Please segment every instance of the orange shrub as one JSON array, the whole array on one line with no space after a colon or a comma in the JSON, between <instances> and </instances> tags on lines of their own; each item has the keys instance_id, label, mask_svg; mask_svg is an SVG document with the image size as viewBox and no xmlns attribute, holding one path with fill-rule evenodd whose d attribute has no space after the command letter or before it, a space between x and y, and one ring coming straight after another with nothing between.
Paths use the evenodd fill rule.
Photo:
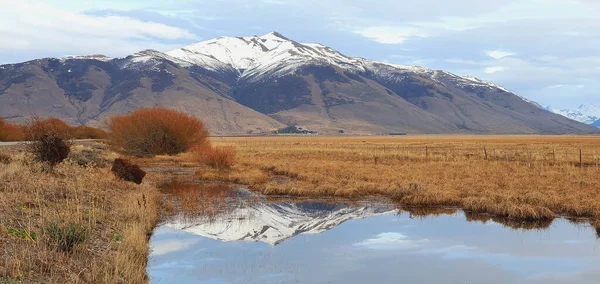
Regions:
<instances>
[{"instance_id":1,"label":"orange shrub","mask_svg":"<svg viewBox=\"0 0 600 284\"><path fill-rule=\"evenodd\" d=\"M71 132L72 134L71 127L67 123L57 118L53 118L41 119L37 117L33 117L31 122L29 124L25 129L25 138L29 141L33 141L37 140L42 136L50 134L58 137L62 139L71 139L72 137Z\"/></svg>"},{"instance_id":2,"label":"orange shrub","mask_svg":"<svg viewBox=\"0 0 600 284\"><path fill-rule=\"evenodd\" d=\"M73 128L72 129L72 135L74 139L108 139L108 135L105 131L101 129L88 126L78 126Z\"/></svg>"},{"instance_id":3,"label":"orange shrub","mask_svg":"<svg viewBox=\"0 0 600 284\"><path fill-rule=\"evenodd\" d=\"M220 170L226 170L230 169L234 164L236 160L236 156L237 152L234 147L224 146L217 146L213 147L209 145L201 145L192 147L191 151L191 159L209 166L209 167Z\"/></svg>"},{"instance_id":4,"label":"orange shrub","mask_svg":"<svg viewBox=\"0 0 600 284\"><path fill-rule=\"evenodd\" d=\"M108 122L108 126L110 131L109 138L113 146L129 154L137 156L150 156L164 154L172 155L187 151L193 145L203 145L207 143L208 132L205 128L203 123L198 119L185 113L163 108L148 108L137 110L128 115L114 116Z\"/></svg>"},{"instance_id":5,"label":"orange shrub","mask_svg":"<svg viewBox=\"0 0 600 284\"><path fill-rule=\"evenodd\" d=\"M1 117L0 119L0 142L4 142L23 141L25 138L25 127L20 125L13 124L5 122Z\"/></svg>"}]
</instances>

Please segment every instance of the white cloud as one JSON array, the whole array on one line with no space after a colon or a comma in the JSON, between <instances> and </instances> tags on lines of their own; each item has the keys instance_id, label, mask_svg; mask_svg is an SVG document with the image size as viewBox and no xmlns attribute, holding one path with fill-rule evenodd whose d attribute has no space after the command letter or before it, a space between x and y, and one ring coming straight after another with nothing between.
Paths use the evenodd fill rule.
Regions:
<instances>
[{"instance_id":1,"label":"white cloud","mask_svg":"<svg viewBox=\"0 0 600 284\"><path fill-rule=\"evenodd\" d=\"M392 232L387 232L379 234L373 238L365 240L354 245L364 247L371 249L410 249L417 248L421 247L429 241L427 239L417 240L410 240L407 236L400 233Z\"/></svg>"},{"instance_id":2,"label":"white cloud","mask_svg":"<svg viewBox=\"0 0 600 284\"><path fill-rule=\"evenodd\" d=\"M387 44L400 44L404 42L410 38L416 37L425 38L429 36L428 34L424 32L419 29L411 27L393 27L379 26L377 27L373 27L361 28L354 31L355 33L374 40L380 43Z\"/></svg>"},{"instance_id":3,"label":"white cloud","mask_svg":"<svg viewBox=\"0 0 600 284\"><path fill-rule=\"evenodd\" d=\"M179 251L186 249L200 241L200 239L195 239L181 240L173 239L169 240L157 242L151 247L152 251L152 255L157 256L163 255Z\"/></svg>"},{"instance_id":4,"label":"white cloud","mask_svg":"<svg viewBox=\"0 0 600 284\"><path fill-rule=\"evenodd\" d=\"M489 56L495 59L500 59L506 57L514 56L515 54L515 53L499 50L492 50L484 52Z\"/></svg>"},{"instance_id":5,"label":"white cloud","mask_svg":"<svg viewBox=\"0 0 600 284\"><path fill-rule=\"evenodd\" d=\"M497 66L493 66L495 67L488 67L484 69L484 72L488 74L491 74L503 71L505 70L505 67Z\"/></svg>"},{"instance_id":6,"label":"white cloud","mask_svg":"<svg viewBox=\"0 0 600 284\"><path fill-rule=\"evenodd\" d=\"M194 34L184 29L153 22L139 20L123 16L96 16L70 11L49 6L39 1L14 1L9 5L4 5L0 11L0 38L5 39L0 41L0 51L16 52L27 46L27 51L43 50L53 55L60 50L60 54L114 53L133 52L142 45L146 48L158 46L168 46L167 42L177 40L193 40L198 39Z\"/></svg>"}]
</instances>

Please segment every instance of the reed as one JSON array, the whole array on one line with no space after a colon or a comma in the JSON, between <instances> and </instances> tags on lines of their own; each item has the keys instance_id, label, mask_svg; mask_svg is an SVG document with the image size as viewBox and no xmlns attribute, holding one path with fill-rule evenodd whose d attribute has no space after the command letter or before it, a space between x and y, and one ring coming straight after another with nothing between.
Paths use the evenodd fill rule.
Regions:
<instances>
[{"instance_id":1,"label":"reed","mask_svg":"<svg viewBox=\"0 0 600 284\"><path fill-rule=\"evenodd\" d=\"M270 195L362 197L373 195L388 196L404 206L452 206L462 208L469 212L489 214L494 217L515 220L546 220L561 216L583 217L600 221L600 170L597 165L597 153L600 147L600 137L596 136L417 136L395 137L289 137L212 138L213 145L232 146L238 150L237 162L230 171L223 173L200 168L196 173L200 179L226 181L246 184L255 190Z\"/></svg>"}]
</instances>

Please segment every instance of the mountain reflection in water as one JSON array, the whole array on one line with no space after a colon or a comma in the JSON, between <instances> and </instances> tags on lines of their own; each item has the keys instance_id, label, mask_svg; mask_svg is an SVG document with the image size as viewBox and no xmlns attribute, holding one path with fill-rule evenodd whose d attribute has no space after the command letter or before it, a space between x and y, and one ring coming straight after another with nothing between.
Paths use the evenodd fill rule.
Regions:
<instances>
[{"instance_id":1,"label":"mountain reflection in water","mask_svg":"<svg viewBox=\"0 0 600 284\"><path fill-rule=\"evenodd\" d=\"M156 231L151 241L152 252L148 270L152 283L395 283L401 281L408 283L594 283L600 276L600 255L595 249L598 242L593 230L586 224L560 219L553 222L523 222L492 217L446 208L408 208L400 211L391 203L329 200L267 199L244 190L237 190L225 185L176 185L165 189L167 201L174 203L172 212Z\"/></svg>"}]
</instances>

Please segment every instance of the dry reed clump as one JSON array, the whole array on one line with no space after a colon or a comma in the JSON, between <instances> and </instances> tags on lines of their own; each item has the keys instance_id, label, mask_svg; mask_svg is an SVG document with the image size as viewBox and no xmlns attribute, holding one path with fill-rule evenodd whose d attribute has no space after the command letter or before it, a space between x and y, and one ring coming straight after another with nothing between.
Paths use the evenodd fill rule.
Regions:
<instances>
[{"instance_id":1,"label":"dry reed clump","mask_svg":"<svg viewBox=\"0 0 600 284\"><path fill-rule=\"evenodd\" d=\"M12 161L11 155L0 152L0 164L7 165L9 165Z\"/></svg>"},{"instance_id":2,"label":"dry reed clump","mask_svg":"<svg viewBox=\"0 0 600 284\"><path fill-rule=\"evenodd\" d=\"M571 216L600 220L600 148L600 136L406 136L402 137L346 137L342 138L314 137L265 137L243 138L216 138L212 140L213 144L235 146L238 152L236 165L225 173L200 169L196 173L200 179L226 181L245 184L265 194L276 195L362 197L373 195L389 196L404 206L428 207L435 206L445 207L452 206L502 219L516 227L523 223L539 222L536 226L546 226L549 220L558 216Z\"/></svg>"},{"instance_id":3,"label":"dry reed clump","mask_svg":"<svg viewBox=\"0 0 600 284\"><path fill-rule=\"evenodd\" d=\"M99 149L91 149L82 147L82 149L76 149L71 151L68 156L68 159L71 160L77 164L84 167L99 167L101 168L109 166L109 160L103 155L103 151Z\"/></svg>"},{"instance_id":4,"label":"dry reed clump","mask_svg":"<svg viewBox=\"0 0 600 284\"><path fill-rule=\"evenodd\" d=\"M111 172L118 178L122 180L132 182L137 184L141 184L146 174L146 172L141 169L140 166L132 163L128 160L118 158L120 159L115 159L111 168Z\"/></svg>"},{"instance_id":5,"label":"dry reed clump","mask_svg":"<svg viewBox=\"0 0 600 284\"><path fill-rule=\"evenodd\" d=\"M163 108L150 108L148 109L139 109L128 115L117 116L111 117L108 123L110 143L116 148L128 154L141 157L160 155L164 154L173 155L187 151L193 145L202 145L207 143L208 132L205 128L203 123L198 119L185 113Z\"/></svg>"},{"instance_id":6,"label":"dry reed clump","mask_svg":"<svg viewBox=\"0 0 600 284\"><path fill-rule=\"evenodd\" d=\"M29 152L34 155L36 160L42 162L46 162L53 166L61 162L67 158L72 144L69 140L71 138L70 133L70 126L61 120L55 118L51 118L43 120L34 117L32 123L26 127L25 138L29 142L26 146Z\"/></svg>"},{"instance_id":7,"label":"dry reed clump","mask_svg":"<svg viewBox=\"0 0 600 284\"><path fill-rule=\"evenodd\" d=\"M0 170L0 265L0 278L32 281L42 283L143 283L148 281L145 270L148 257L148 239L158 219L158 195L156 189L148 185L138 186L113 178L108 168L86 168L69 161L57 164L51 172L40 171L41 165L31 160L25 154L15 154L12 163Z\"/></svg>"},{"instance_id":8,"label":"dry reed clump","mask_svg":"<svg viewBox=\"0 0 600 284\"><path fill-rule=\"evenodd\" d=\"M205 145L197 146L192 147L190 151L189 156L192 161L201 163L206 165L213 169L220 170L230 170L233 165L235 164L237 151L234 147L228 146L213 146L206 144Z\"/></svg>"}]
</instances>

